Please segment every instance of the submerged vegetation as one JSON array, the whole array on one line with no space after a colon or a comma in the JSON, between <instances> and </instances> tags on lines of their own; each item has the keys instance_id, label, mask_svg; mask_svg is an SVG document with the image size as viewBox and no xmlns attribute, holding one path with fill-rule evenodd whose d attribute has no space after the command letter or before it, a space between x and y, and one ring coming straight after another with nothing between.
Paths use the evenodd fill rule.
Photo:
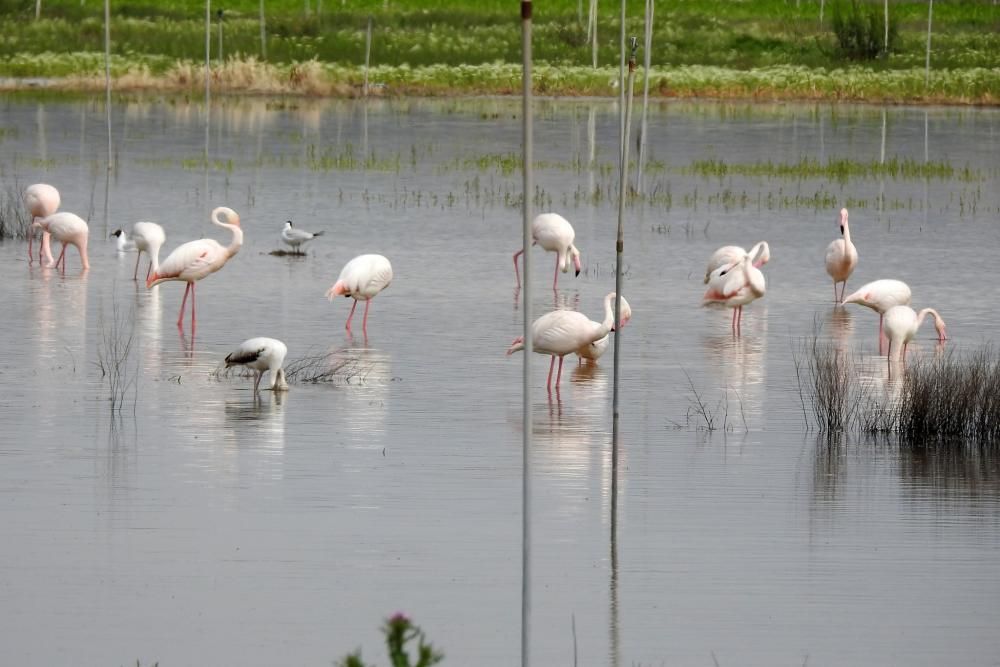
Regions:
<instances>
[{"instance_id":1,"label":"submerged vegetation","mask_svg":"<svg viewBox=\"0 0 1000 667\"><path fill-rule=\"evenodd\" d=\"M822 21L819 1L710 0L696 3L670 3L658 11L653 33L651 92L659 96L896 100L996 104L1000 88L1000 7L988 0L939 0L935 3L931 82L924 86L925 1L895 0L890 17L890 51L860 67L858 50L881 49L881 15L869 0L850 0L842 12L831 2ZM257 0L233 0L213 27L214 81L223 90L347 96L359 94L364 77L366 33L369 17L373 22L370 77L381 94L517 93L520 83L520 31L516 29L516 8L499 0L470 3L459 0L329 3L270 0L266 4L266 51L261 45ZM0 77L69 77L59 85L75 89L103 85L103 27L99 3L70 0L43 0L40 20L31 20L34 3L0 0ZM112 69L118 88L199 89L205 50L204 4L191 0L113 2ZM534 33L535 81L540 95L613 95L618 72L619 7L599 4L595 69L581 2L558 0L536 8ZM626 30L642 34L642 3L630 0Z\"/></svg>"}]
</instances>

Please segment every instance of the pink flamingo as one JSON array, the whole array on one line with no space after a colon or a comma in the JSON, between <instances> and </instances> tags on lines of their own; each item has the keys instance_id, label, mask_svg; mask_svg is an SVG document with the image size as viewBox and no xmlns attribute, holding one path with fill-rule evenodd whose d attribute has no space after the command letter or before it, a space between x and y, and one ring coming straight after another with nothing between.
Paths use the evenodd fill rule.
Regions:
<instances>
[{"instance_id":1,"label":"pink flamingo","mask_svg":"<svg viewBox=\"0 0 1000 667\"><path fill-rule=\"evenodd\" d=\"M840 212L840 231L843 238L832 241L827 247L825 259L826 272L832 277L834 284L835 303L843 301L843 295L846 288L846 282L857 265L858 255L856 248L851 240L848 222L848 212L846 208L842 208ZM837 282L842 283L839 298L837 292Z\"/></svg>"},{"instance_id":2,"label":"pink flamingo","mask_svg":"<svg viewBox=\"0 0 1000 667\"><path fill-rule=\"evenodd\" d=\"M159 251L165 241L165 233L162 227L158 223L140 221L134 224L131 239L122 228L114 231L111 235L118 238L118 251L127 250L130 241L137 253L137 257L134 272L133 280L137 280L137 274L141 256L144 251L150 256L150 262L147 269L146 279L148 279L152 271L156 270L159 265Z\"/></svg>"},{"instance_id":3,"label":"pink flamingo","mask_svg":"<svg viewBox=\"0 0 1000 667\"><path fill-rule=\"evenodd\" d=\"M888 356L890 360L905 359L908 343L914 339L925 317L929 314L934 318L939 342L947 341L945 323L937 311L931 308L924 308L918 313L908 306L904 305L898 305L890 308L884 313L885 331L889 341Z\"/></svg>"},{"instance_id":4,"label":"pink flamingo","mask_svg":"<svg viewBox=\"0 0 1000 667\"><path fill-rule=\"evenodd\" d=\"M610 334L581 348L576 351L580 365L585 360L592 362L596 362L607 350L610 345ZM623 295L620 306L619 329L624 327L632 319L632 312L629 304Z\"/></svg>"},{"instance_id":5,"label":"pink flamingo","mask_svg":"<svg viewBox=\"0 0 1000 667\"><path fill-rule=\"evenodd\" d=\"M47 217L57 212L61 202L60 194L56 188L48 184L41 183L28 186L24 191L23 200L26 208L32 217L31 224L34 225L36 219ZM50 248L50 233L43 228L39 260L45 259L47 264L51 264L53 260ZM29 264L33 262L33 249L34 227L29 225Z\"/></svg>"},{"instance_id":6,"label":"pink flamingo","mask_svg":"<svg viewBox=\"0 0 1000 667\"><path fill-rule=\"evenodd\" d=\"M61 262L64 273L66 264L65 256L67 244L77 246L80 256L83 270L89 270L89 263L87 249L89 233L89 228L86 222L75 214L67 212L58 212L36 221L32 224L42 229L62 244L60 255L55 261L48 264L48 268L57 267Z\"/></svg>"},{"instance_id":7,"label":"pink flamingo","mask_svg":"<svg viewBox=\"0 0 1000 667\"><path fill-rule=\"evenodd\" d=\"M195 326L196 317L195 294L195 282L221 269L227 261L238 253L243 243L243 234L240 224L240 217L235 211L227 207L216 207L211 214L211 223L230 230L232 234L230 246L223 246L213 239L201 239L185 243L173 250L146 280L147 289L166 281L183 281L187 283L181 305L177 326L182 329L184 312L188 293L190 291L192 302L191 316L192 330Z\"/></svg>"},{"instance_id":8,"label":"pink flamingo","mask_svg":"<svg viewBox=\"0 0 1000 667\"><path fill-rule=\"evenodd\" d=\"M908 285L902 281L889 279L881 279L866 284L850 295L843 299L842 304L848 304L855 303L872 309L879 313L880 317L879 326L879 345L881 350L883 334L883 324L884 314L891 308L898 305L908 305L911 300L911 291Z\"/></svg>"},{"instance_id":9,"label":"pink flamingo","mask_svg":"<svg viewBox=\"0 0 1000 667\"><path fill-rule=\"evenodd\" d=\"M708 284L712 273L724 265L732 264L740 261L744 255L750 254L754 268L759 268L768 262L770 258L769 246L766 241L760 241L749 252L738 246L723 246L715 251L709 260L703 284Z\"/></svg>"},{"instance_id":10,"label":"pink flamingo","mask_svg":"<svg viewBox=\"0 0 1000 667\"><path fill-rule=\"evenodd\" d=\"M717 306L733 308L732 328L735 335L739 335L741 327L742 311L743 306L765 295L767 285L762 272L753 265L751 255L746 253L742 259L734 263L720 267L711 274L708 288L703 297L703 306Z\"/></svg>"},{"instance_id":11,"label":"pink flamingo","mask_svg":"<svg viewBox=\"0 0 1000 667\"><path fill-rule=\"evenodd\" d=\"M344 329L351 332L351 322L358 300L365 300L366 304L363 322L363 333L367 337L367 319L372 299L383 290L390 285L393 275L391 264L386 257L376 254L363 254L352 259L344 266L337 280L325 294L331 302L336 296L354 297L354 301Z\"/></svg>"},{"instance_id":12,"label":"pink flamingo","mask_svg":"<svg viewBox=\"0 0 1000 667\"><path fill-rule=\"evenodd\" d=\"M581 271L580 253L573 243L575 239L575 232L571 224L561 215L554 213L545 213L537 216L532 223L532 231L533 245L540 245L545 251L557 252L553 285L553 289L556 289L559 271L568 272L571 260L575 268L575 275L578 276ZM514 253L513 257L517 286L521 286L518 265L518 257L523 253L523 249Z\"/></svg>"},{"instance_id":13,"label":"pink flamingo","mask_svg":"<svg viewBox=\"0 0 1000 667\"><path fill-rule=\"evenodd\" d=\"M599 323L591 320L585 315L576 311L564 310L554 310L534 320L531 328L532 334L533 351L542 354L551 355L550 366L547 381L547 388L551 394L552 384L552 373L556 358L559 357L559 367L556 379L556 390L558 390L565 355L573 353L605 337L614 329L614 316L612 303L616 295L612 291L604 299L605 319ZM507 356L524 349L524 337L519 335L512 343L507 352Z\"/></svg>"}]
</instances>

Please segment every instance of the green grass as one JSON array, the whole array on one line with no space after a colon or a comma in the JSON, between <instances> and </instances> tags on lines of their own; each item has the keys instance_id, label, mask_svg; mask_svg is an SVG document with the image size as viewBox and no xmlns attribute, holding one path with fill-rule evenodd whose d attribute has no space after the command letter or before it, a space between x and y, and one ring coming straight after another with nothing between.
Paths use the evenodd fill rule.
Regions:
<instances>
[{"instance_id":1,"label":"green grass","mask_svg":"<svg viewBox=\"0 0 1000 667\"><path fill-rule=\"evenodd\" d=\"M818 0L705 0L697 2L668 2L658 8L653 41L654 91L657 95L761 96L994 103L1000 91L1000 7L989 0L937 0L932 60L935 77L929 90L924 92L923 73L926 15L926 0L893 0L892 10L901 30L896 52L860 68L838 54L830 24L834 0L828 1L824 23L820 25ZM396 86L396 91L436 94L515 92L519 84L520 30L516 4L500 0L393 0L309 1L312 12L305 14L303 0L267 0L267 60L280 68L315 59L331 71L346 72L363 64L367 20L373 18L372 60L382 81ZM33 21L34 1L0 0L0 74L19 77L91 74L99 64L103 44L102 3L95 0L42 0L42 19ZM619 9L613 2L599 5L599 70L590 70L590 50L576 0L535 2L533 54L542 71L538 78L540 94L613 94L608 85L618 63ZM204 59L204 3L196 0L124 0L113 2L112 45L117 70L141 67L154 77L177 69L177 62L196 63ZM224 54L242 59L260 56L258 0L215 1L213 8L224 7ZM641 36L642 5L638 0L629 0L627 32ZM218 33L213 25L213 50Z\"/></svg>"}]
</instances>

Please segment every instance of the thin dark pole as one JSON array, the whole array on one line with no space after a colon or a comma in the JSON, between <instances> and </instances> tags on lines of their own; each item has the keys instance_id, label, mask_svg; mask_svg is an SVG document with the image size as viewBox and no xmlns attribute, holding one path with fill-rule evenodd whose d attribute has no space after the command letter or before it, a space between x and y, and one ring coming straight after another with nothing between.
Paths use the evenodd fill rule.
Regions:
<instances>
[{"instance_id":1,"label":"thin dark pole","mask_svg":"<svg viewBox=\"0 0 1000 667\"><path fill-rule=\"evenodd\" d=\"M631 111L636 65L637 38L632 37L631 42L631 53L628 63L627 94L625 98L624 129L624 137L621 149L620 180L617 235L616 244L616 264L614 322L615 326L613 374L613 411L611 504L612 502L612 523L616 523L619 444L619 406L620 384L620 332L617 326L620 320L624 239L625 200L627 195L627 181L629 153L629 144L628 137L631 127Z\"/></svg>"},{"instance_id":2,"label":"thin dark pole","mask_svg":"<svg viewBox=\"0 0 1000 667\"><path fill-rule=\"evenodd\" d=\"M523 227L522 231L523 269L523 326L524 348L523 360L522 447L522 597L521 620L521 667L528 667L530 663L530 557L531 534L530 513L531 487L530 460L532 438L531 395L531 364L532 350L531 265L532 177L532 7L532 0L521 0L523 66L522 94L523 140Z\"/></svg>"},{"instance_id":3,"label":"thin dark pole","mask_svg":"<svg viewBox=\"0 0 1000 667\"><path fill-rule=\"evenodd\" d=\"M107 135L107 168L110 172L112 168L112 157L113 153L112 140L111 107L111 85L110 62L110 0L105 0L104 5L105 39L105 64L106 86L106 113Z\"/></svg>"}]
</instances>

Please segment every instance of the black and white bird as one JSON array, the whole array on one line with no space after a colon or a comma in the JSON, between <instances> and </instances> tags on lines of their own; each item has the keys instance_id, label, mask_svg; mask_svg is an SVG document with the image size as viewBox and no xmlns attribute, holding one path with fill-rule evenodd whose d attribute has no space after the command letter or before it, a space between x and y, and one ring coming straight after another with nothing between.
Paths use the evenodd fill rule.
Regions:
<instances>
[{"instance_id":1,"label":"black and white bird","mask_svg":"<svg viewBox=\"0 0 1000 667\"><path fill-rule=\"evenodd\" d=\"M278 340L266 337L257 337L245 341L225 358L226 368L236 365L243 365L257 371L257 376L254 383L254 394L258 393L260 382L265 371L270 371L270 389L276 391L289 389L282 366L287 352L286 344Z\"/></svg>"},{"instance_id":2,"label":"black and white bird","mask_svg":"<svg viewBox=\"0 0 1000 667\"><path fill-rule=\"evenodd\" d=\"M293 224L290 220L285 222L285 226L281 233L281 237L284 242L292 248L294 252L301 252L300 247L306 243L323 234L323 231L313 233L300 229L293 228Z\"/></svg>"},{"instance_id":3,"label":"black and white bird","mask_svg":"<svg viewBox=\"0 0 1000 667\"><path fill-rule=\"evenodd\" d=\"M150 263L147 269L147 279L152 271L158 270L159 264L159 251L165 241L165 233L163 227L156 223L141 221L134 224L131 239L123 229L117 229L111 235L117 237L117 250L121 252L138 251L133 279L136 280L140 257L144 251L150 256Z\"/></svg>"}]
</instances>

